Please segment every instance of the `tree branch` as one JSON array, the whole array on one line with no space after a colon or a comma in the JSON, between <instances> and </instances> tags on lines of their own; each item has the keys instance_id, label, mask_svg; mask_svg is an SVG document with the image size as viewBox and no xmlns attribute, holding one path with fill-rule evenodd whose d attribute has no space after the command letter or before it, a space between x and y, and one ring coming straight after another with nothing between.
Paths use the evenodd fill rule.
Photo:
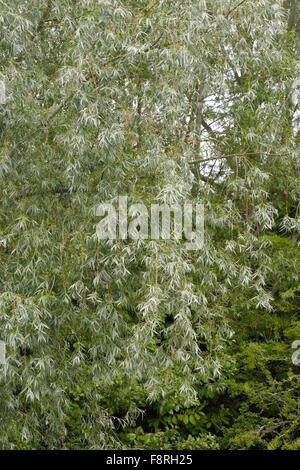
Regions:
<instances>
[{"instance_id":1,"label":"tree branch","mask_svg":"<svg viewBox=\"0 0 300 470\"><path fill-rule=\"evenodd\" d=\"M231 14L243 4L248 0L242 0L237 6L233 8L226 14L225 18L228 19L230 18Z\"/></svg>"},{"instance_id":2,"label":"tree branch","mask_svg":"<svg viewBox=\"0 0 300 470\"><path fill-rule=\"evenodd\" d=\"M65 106L70 99L74 96L75 92L71 92L64 100L60 102L49 116L46 121L46 124L48 124L51 119L57 114L59 113L61 109Z\"/></svg>"},{"instance_id":3,"label":"tree branch","mask_svg":"<svg viewBox=\"0 0 300 470\"><path fill-rule=\"evenodd\" d=\"M202 115L202 125L204 128L208 133L210 135L215 139L217 140L216 134L215 133L211 127L205 120Z\"/></svg>"},{"instance_id":4,"label":"tree branch","mask_svg":"<svg viewBox=\"0 0 300 470\"><path fill-rule=\"evenodd\" d=\"M251 152L249 153L233 154L223 155L216 157L212 157L200 159L197 159L189 161L189 164L203 163L204 162L217 160L221 159L225 159L233 157L244 157L253 155L254 156L283 156L287 154L264 153L258 152Z\"/></svg>"}]
</instances>

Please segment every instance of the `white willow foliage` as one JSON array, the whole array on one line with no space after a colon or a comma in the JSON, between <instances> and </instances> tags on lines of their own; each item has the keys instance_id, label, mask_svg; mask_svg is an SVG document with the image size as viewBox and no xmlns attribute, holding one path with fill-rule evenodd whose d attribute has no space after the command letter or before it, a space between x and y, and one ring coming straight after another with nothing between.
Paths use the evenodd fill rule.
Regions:
<instances>
[{"instance_id":1,"label":"white willow foliage","mask_svg":"<svg viewBox=\"0 0 300 470\"><path fill-rule=\"evenodd\" d=\"M76 0L12 1L0 3L1 80L6 84L6 103L1 105L0 207L0 339L6 343L6 365L0 365L0 447L13 448L19 438L51 448L63 447L68 440L67 417L73 398L78 395L83 398L82 439L88 447L102 448L118 445L113 430L134 420L149 401L162 404L169 399L182 403L196 403L198 386L221 387L220 378L231 364L227 349L233 335L227 323L228 314L248 308L271 309L273 299L264 282L273 262L268 255L268 244L261 235L277 224L294 232L299 226L299 211L280 220L275 194L285 193L297 206L299 199L299 141L295 128L296 111L294 85L297 75L297 41L293 25L289 28L290 3L276 0L153 1ZM100 202L117 201L118 195L128 195L130 203L205 204L205 244L201 251L185 251L183 241L115 240L100 243L96 238L94 209ZM127 411L117 418L110 411L110 400Z\"/></svg>"}]
</instances>

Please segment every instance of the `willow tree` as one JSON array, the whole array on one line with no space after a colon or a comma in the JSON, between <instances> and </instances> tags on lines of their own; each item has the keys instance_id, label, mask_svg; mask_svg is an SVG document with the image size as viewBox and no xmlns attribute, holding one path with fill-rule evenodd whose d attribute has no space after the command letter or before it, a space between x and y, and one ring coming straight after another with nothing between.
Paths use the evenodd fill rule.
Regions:
<instances>
[{"instance_id":1,"label":"willow tree","mask_svg":"<svg viewBox=\"0 0 300 470\"><path fill-rule=\"evenodd\" d=\"M26 446L57 448L66 446L70 437L70 415L75 403L80 402L80 439L83 447L118 447L117 431L125 424L133 423L151 402L163 409L171 404L179 408L198 402L200 389L212 390L222 387L222 377L231 371L230 346L233 332L228 326L228 316L250 308L272 309L272 293L264 278L273 267L264 233L275 226L295 235L299 229L299 166L295 125L297 114L297 48L293 3L274 0L161 1L71 0L11 0L0 4L1 81L5 83L6 99L1 105L0 216L1 254L0 309L1 339L6 345L6 366L0 366L0 441L3 448ZM127 194L129 203L158 204L202 203L205 207L205 241L202 250L187 251L183 240L97 240L95 208L102 202L113 201Z\"/></svg>"}]
</instances>

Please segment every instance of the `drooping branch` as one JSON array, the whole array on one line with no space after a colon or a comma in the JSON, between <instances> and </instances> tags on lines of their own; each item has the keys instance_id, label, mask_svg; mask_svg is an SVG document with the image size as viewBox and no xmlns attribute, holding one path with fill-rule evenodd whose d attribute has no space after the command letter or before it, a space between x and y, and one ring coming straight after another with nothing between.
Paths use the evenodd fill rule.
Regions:
<instances>
[{"instance_id":1,"label":"drooping branch","mask_svg":"<svg viewBox=\"0 0 300 470\"><path fill-rule=\"evenodd\" d=\"M50 114L46 121L47 126L49 122L49 121L62 110L69 101L75 94L75 92L73 91L69 93L66 98L62 100ZM127 53L123 53L115 57L109 58L101 65L104 67L110 64L110 63L114 63L121 59L127 55ZM148 52L156 46L164 34L162 32L159 37L142 52ZM87 77L87 81L88 80L93 77L91 72ZM96 83L97 87L98 83Z\"/></svg>"}]
</instances>

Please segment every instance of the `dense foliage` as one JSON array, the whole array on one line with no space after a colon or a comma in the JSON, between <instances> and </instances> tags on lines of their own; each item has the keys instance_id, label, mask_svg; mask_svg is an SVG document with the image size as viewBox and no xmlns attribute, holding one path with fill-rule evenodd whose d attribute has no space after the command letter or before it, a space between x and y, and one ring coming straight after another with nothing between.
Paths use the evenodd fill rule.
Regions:
<instances>
[{"instance_id":1,"label":"dense foliage","mask_svg":"<svg viewBox=\"0 0 300 470\"><path fill-rule=\"evenodd\" d=\"M5 85L6 100L0 105L0 339L6 343L6 364L0 366L0 449L94 448L147 449L300 449L300 367L292 362L292 342L300 339L300 240L299 82L300 8L298 0L150 0L12 0L0 2L0 79ZM126 194L130 203L204 204L205 210L205 238L202 250L187 250L183 240L98 240L95 209L101 202L113 201Z\"/></svg>"}]
</instances>

